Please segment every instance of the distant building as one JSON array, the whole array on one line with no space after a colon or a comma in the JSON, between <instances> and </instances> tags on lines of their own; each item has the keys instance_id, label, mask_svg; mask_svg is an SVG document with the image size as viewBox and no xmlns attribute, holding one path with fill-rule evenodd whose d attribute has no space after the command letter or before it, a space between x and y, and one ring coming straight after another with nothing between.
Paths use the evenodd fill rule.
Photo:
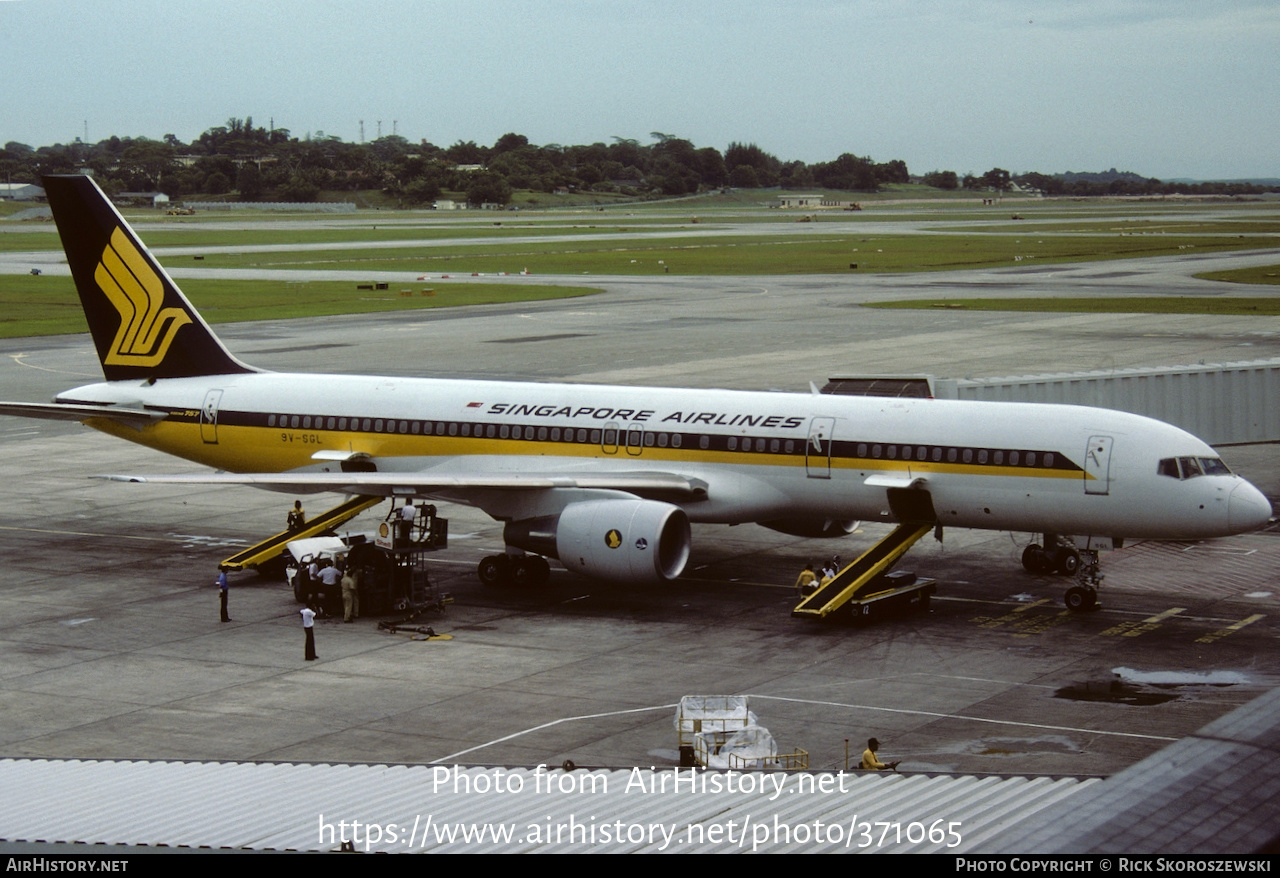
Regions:
<instances>
[{"instance_id":1,"label":"distant building","mask_svg":"<svg viewBox=\"0 0 1280 878\"><path fill-rule=\"evenodd\" d=\"M776 206L786 209L798 208L803 209L817 208L822 205L822 196L819 194L782 194L778 196L779 204Z\"/></svg>"},{"instance_id":2,"label":"distant building","mask_svg":"<svg viewBox=\"0 0 1280 878\"><path fill-rule=\"evenodd\" d=\"M433 209L438 210L455 210L460 208L460 206L455 200L440 199L442 200L436 200L433 204Z\"/></svg>"},{"instance_id":3,"label":"distant building","mask_svg":"<svg viewBox=\"0 0 1280 878\"><path fill-rule=\"evenodd\" d=\"M0 183L0 200L13 201L26 201L41 200L46 196L42 187L29 183Z\"/></svg>"},{"instance_id":4,"label":"distant building","mask_svg":"<svg viewBox=\"0 0 1280 878\"><path fill-rule=\"evenodd\" d=\"M148 204L153 207L167 207L170 200L169 196L161 192L120 192L113 199L117 202L125 202L138 205Z\"/></svg>"}]
</instances>

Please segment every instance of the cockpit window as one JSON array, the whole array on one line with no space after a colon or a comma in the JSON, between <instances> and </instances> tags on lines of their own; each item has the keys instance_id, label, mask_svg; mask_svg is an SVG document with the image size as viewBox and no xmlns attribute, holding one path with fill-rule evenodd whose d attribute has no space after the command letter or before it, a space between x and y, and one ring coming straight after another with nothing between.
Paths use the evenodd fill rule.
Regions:
<instances>
[{"instance_id":1,"label":"cockpit window","mask_svg":"<svg viewBox=\"0 0 1280 878\"><path fill-rule=\"evenodd\" d=\"M1218 458L1209 458L1182 457L1161 459L1156 472L1160 475L1182 480L1188 479L1203 475L1230 475L1232 471Z\"/></svg>"},{"instance_id":2,"label":"cockpit window","mask_svg":"<svg viewBox=\"0 0 1280 878\"><path fill-rule=\"evenodd\" d=\"M1230 475L1232 471L1218 458L1198 458L1205 475Z\"/></svg>"}]
</instances>

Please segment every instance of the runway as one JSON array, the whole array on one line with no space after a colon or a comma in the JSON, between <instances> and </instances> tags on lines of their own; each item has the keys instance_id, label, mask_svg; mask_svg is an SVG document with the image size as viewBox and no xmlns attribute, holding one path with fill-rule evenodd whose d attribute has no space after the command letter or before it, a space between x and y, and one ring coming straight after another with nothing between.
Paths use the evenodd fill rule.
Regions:
<instances>
[{"instance_id":1,"label":"runway","mask_svg":"<svg viewBox=\"0 0 1280 878\"><path fill-rule=\"evenodd\" d=\"M905 770L1110 775L1279 684L1279 539L1262 533L1199 547L1137 544L1103 558L1108 577L1101 613L1066 615L1061 578L1028 576L1016 562L1026 535L954 530L914 548L902 565L940 581L932 612L859 627L807 624L789 616L794 578L805 561L856 554L884 531L872 523L844 541L800 540L755 527L694 527L694 556L683 579L656 590L613 586L555 572L545 590L485 589L473 565L501 546L500 525L466 508L446 507L452 541L432 569L456 602L431 625L454 640L428 643L377 633L373 620L318 626L318 662L304 663L297 607L283 585L244 575L232 579L231 624L217 622L216 563L239 546L279 529L292 498L243 489L171 489L90 481L94 473L192 471L193 466L69 425L6 419L0 426L0 712L0 756L472 763L498 765L662 766L675 763L674 704L685 694L745 694L782 747L809 750L814 768L837 768L873 734ZM504 306L218 326L218 333L241 360L276 370L768 389L804 392L833 374L925 374L976 377L1280 357L1280 320L1144 315L1108 316L890 311L859 308L867 300L948 295L1222 294L1224 288L1189 275L1275 253L898 276L866 275L765 278L509 278L510 282L579 282L606 290L593 298ZM68 387L101 379L86 335L0 342L5 398L41 401ZM1224 449L1225 460L1277 501L1280 483L1273 447ZM356 520L368 529L386 509Z\"/></svg>"}]
</instances>

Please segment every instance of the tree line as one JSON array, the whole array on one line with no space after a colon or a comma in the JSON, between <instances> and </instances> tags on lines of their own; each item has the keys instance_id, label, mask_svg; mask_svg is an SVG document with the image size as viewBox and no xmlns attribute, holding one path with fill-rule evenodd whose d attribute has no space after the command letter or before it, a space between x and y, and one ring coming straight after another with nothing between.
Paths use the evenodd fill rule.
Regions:
<instances>
[{"instance_id":1,"label":"tree line","mask_svg":"<svg viewBox=\"0 0 1280 878\"><path fill-rule=\"evenodd\" d=\"M210 128L188 144L167 133L161 140L112 137L94 144L76 142L35 148L10 140L0 151L0 173L7 182L38 182L40 175L89 169L107 193L159 191L172 197L233 196L244 200L315 201L321 192L379 190L408 205L430 204L444 193L464 193L467 202L507 204L515 190L612 193L632 197L680 196L730 187L841 190L872 193L884 185L911 181L906 164L900 158L881 163L847 152L828 162L783 161L752 143L730 143L727 148L701 147L670 133L652 132L650 144L619 137L589 145L531 144L523 134L505 133L490 147L463 140L445 148L391 134L366 143L350 143L319 131L295 138L288 129L255 127L251 116ZM1167 184L1130 175L1122 183L1074 180L1034 173L1014 177L996 167L982 176L937 170L924 175L921 182L939 189L1009 190L1014 184L1049 194L1090 195L1191 191L1186 188L1243 184Z\"/></svg>"}]
</instances>

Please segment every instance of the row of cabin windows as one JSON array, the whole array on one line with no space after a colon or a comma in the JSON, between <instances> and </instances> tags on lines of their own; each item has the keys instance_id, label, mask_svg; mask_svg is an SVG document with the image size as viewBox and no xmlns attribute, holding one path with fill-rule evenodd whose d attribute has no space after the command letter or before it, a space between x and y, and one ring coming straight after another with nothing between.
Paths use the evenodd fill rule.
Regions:
<instances>
[{"instance_id":1,"label":"row of cabin windows","mask_svg":"<svg viewBox=\"0 0 1280 878\"><path fill-rule=\"evenodd\" d=\"M1182 480L1204 475L1231 475L1230 469L1218 458L1211 458L1182 457L1161 459L1158 465L1158 474L1164 476Z\"/></svg>"},{"instance_id":2,"label":"row of cabin windows","mask_svg":"<svg viewBox=\"0 0 1280 878\"><path fill-rule=\"evenodd\" d=\"M562 428L558 427L482 424L463 422L430 422L383 419L288 415L269 415L268 426L295 429L354 430L364 432L499 439L517 439L574 443L615 445L623 438L617 429ZM681 447L683 439L681 434L626 431L625 439L631 447ZM702 437L702 448L708 448L708 437Z\"/></svg>"},{"instance_id":3,"label":"row of cabin windows","mask_svg":"<svg viewBox=\"0 0 1280 878\"><path fill-rule=\"evenodd\" d=\"M941 462L984 465L1037 467L1053 468L1056 459L1053 452L1043 452L998 449L948 448L937 446L889 445L859 443L857 447L857 457L892 460Z\"/></svg>"},{"instance_id":4,"label":"row of cabin windows","mask_svg":"<svg viewBox=\"0 0 1280 878\"><path fill-rule=\"evenodd\" d=\"M680 448L683 443L683 434L632 430L573 428L456 422L430 422L384 419L289 415L268 416L268 426L295 429L355 430L365 432L546 441L570 443L616 445L623 441L631 448L645 447ZM998 449L948 448L937 446L857 443L856 453L859 458L912 461L982 464L1053 468L1055 462L1055 453ZM794 454L801 443L792 439L737 437L727 437L726 446L729 451ZM711 437L703 435L699 437L699 449L709 449Z\"/></svg>"}]
</instances>

